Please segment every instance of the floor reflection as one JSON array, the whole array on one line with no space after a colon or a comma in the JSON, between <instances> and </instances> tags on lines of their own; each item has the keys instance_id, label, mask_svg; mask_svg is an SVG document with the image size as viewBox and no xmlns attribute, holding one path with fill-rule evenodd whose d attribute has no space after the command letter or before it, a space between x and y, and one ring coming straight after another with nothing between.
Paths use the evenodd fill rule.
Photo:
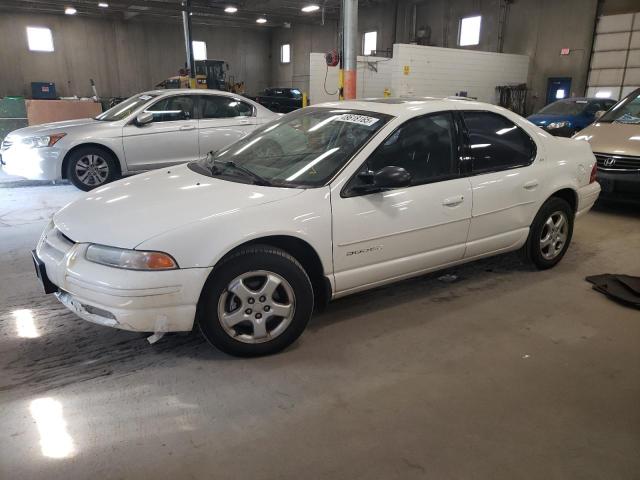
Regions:
<instances>
[{"instance_id":1,"label":"floor reflection","mask_svg":"<svg viewBox=\"0 0 640 480\"><path fill-rule=\"evenodd\" d=\"M50 397L34 399L30 404L30 411L32 416L36 423L40 437L40 445L43 456L51 458L65 458L73 456L75 453L74 441L67 431L67 426L63 414L62 404L58 401Z\"/></svg>"}]
</instances>

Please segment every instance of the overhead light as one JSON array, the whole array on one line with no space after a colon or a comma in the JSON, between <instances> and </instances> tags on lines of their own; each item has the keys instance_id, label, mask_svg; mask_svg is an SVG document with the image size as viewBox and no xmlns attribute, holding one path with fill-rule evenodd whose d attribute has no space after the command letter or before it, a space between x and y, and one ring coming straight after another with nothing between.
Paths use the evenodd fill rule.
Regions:
<instances>
[{"instance_id":1,"label":"overhead light","mask_svg":"<svg viewBox=\"0 0 640 480\"><path fill-rule=\"evenodd\" d=\"M66 7L65 10L65 14L70 15L74 15L78 12L77 11L74 7Z\"/></svg>"},{"instance_id":2,"label":"overhead light","mask_svg":"<svg viewBox=\"0 0 640 480\"><path fill-rule=\"evenodd\" d=\"M264 17L258 17L260 18L256 19L256 22L260 24L263 24L267 22L267 19Z\"/></svg>"},{"instance_id":3,"label":"overhead light","mask_svg":"<svg viewBox=\"0 0 640 480\"><path fill-rule=\"evenodd\" d=\"M232 6L228 6L223 10L227 13L235 13L239 10L236 7Z\"/></svg>"},{"instance_id":4,"label":"overhead light","mask_svg":"<svg viewBox=\"0 0 640 480\"><path fill-rule=\"evenodd\" d=\"M320 8L319 6L314 4L315 5L310 5L306 6L301 9L304 12L313 12L319 10Z\"/></svg>"},{"instance_id":5,"label":"overhead light","mask_svg":"<svg viewBox=\"0 0 640 480\"><path fill-rule=\"evenodd\" d=\"M109 6L109 4L104 2L99 2L98 5L98 7L103 8L108 8Z\"/></svg>"}]
</instances>

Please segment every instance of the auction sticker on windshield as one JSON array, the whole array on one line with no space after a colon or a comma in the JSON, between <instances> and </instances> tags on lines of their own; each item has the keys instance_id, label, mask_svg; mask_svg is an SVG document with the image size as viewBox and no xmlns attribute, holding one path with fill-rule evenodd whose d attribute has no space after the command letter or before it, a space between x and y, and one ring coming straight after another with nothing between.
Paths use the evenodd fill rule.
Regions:
<instances>
[{"instance_id":1,"label":"auction sticker on windshield","mask_svg":"<svg viewBox=\"0 0 640 480\"><path fill-rule=\"evenodd\" d=\"M377 118L363 115L353 114L344 114L339 116L336 120L345 122L354 123L367 126L370 126L376 123L379 119Z\"/></svg>"}]
</instances>

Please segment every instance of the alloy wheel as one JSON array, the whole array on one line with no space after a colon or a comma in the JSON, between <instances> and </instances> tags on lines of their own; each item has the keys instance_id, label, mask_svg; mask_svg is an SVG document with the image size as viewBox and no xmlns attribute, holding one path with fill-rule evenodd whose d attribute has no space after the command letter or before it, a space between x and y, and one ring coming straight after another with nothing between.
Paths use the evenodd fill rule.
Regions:
<instances>
[{"instance_id":1,"label":"alloy wheel","mask_svg":"<svg viewBox=\"0 0 640 480\"><path fill-rule=\"evenodd\" d=\"M79 181L85 185L93 187L98 186L104 183L108 177L109 173L109 166L106 160L98 154L87 154L78 159L75 166L75 174Z\"/></svg>"},{"instance_id":2,"label":"alloy wheel","mask_svg":"<svg viewBox=\"0 0 640 480\"><path fill-rule=\"evenodd\" d=\"M282 334L292 322L295 312L295 297L293 289L287 280L273 272L261 270L244 273L238 276L231 281L220 297L218 303L218 319L225 332L234 339L244 343L256 344L270 341Z\"/></svg>"},{"instance_id":3,"label":"alloy wheel","mask_svg":"<svg viewBox=\"0 0 640 480\"><path fill-rule=\"evenodd\" d=\"M561 211L556 211L550 215L544 224L542 229L540 241L540 250L544 259L548 260L552 260L558 256L562 251L567 241L569 229L569 225L567 217L565 213Z\"/></svg>"}]
</instances>

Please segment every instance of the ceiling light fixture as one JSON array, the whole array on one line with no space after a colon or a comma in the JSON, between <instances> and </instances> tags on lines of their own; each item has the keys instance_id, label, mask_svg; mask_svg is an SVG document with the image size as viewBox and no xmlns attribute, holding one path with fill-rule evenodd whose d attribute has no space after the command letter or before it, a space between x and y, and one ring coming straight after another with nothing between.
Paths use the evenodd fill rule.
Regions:
<instances>
[{"instance_id":1,"label":"ceiling light fixture","mask_svg":"<svg viewBox=\"0 0 640 480\"><path fill-rule=\"evenodd\" d=\"M74 15L78 12L77 11L74 7L69 6L71 7L66 7L64 13L67 15Z\"/></svg>"},{"instance_id":2,"label":"ceiling light fixture","mask_svg":"<svg viewBox=\"0 0 640 480\"><path fill-rule=\"evenodd\" d=\"M98 7L103 8L108 8L109 6L109 4L104 2L99 2L98 5Z\"/></svg>"},{"instance_id":3,"label":"ceiling light fixture","mask_svg":"<svg viewBox=\"0 0 640 480\"><path fill-rule=\"evenodd\" d=\"M319 6L314 4L315 5L309 5L302 8L301 10L306 13L313 12L319 10L320 8Z\"/></svg>"},{"instance_id":4,"label":"ceiling light fixture","mask_svg":"<svg viewBox=\"0 0 640 480\"><path fill-rule=\"evenodd\" d=\"M267 19L264 17L258 17L260 18L256 19L256 22L260 24L263 24L267 22Z\"/></svg>"},{"instance_id":5,"label":"ceiling light fixture","mask_svg":"<svg viewBox=\"0 0 640 480\"><path fill-rule=\"evenodd\" d=\"M232 6L228 6L223 10L227 13L236 13L238 11L237 7Z\"/></svg>"}]
</instances>

